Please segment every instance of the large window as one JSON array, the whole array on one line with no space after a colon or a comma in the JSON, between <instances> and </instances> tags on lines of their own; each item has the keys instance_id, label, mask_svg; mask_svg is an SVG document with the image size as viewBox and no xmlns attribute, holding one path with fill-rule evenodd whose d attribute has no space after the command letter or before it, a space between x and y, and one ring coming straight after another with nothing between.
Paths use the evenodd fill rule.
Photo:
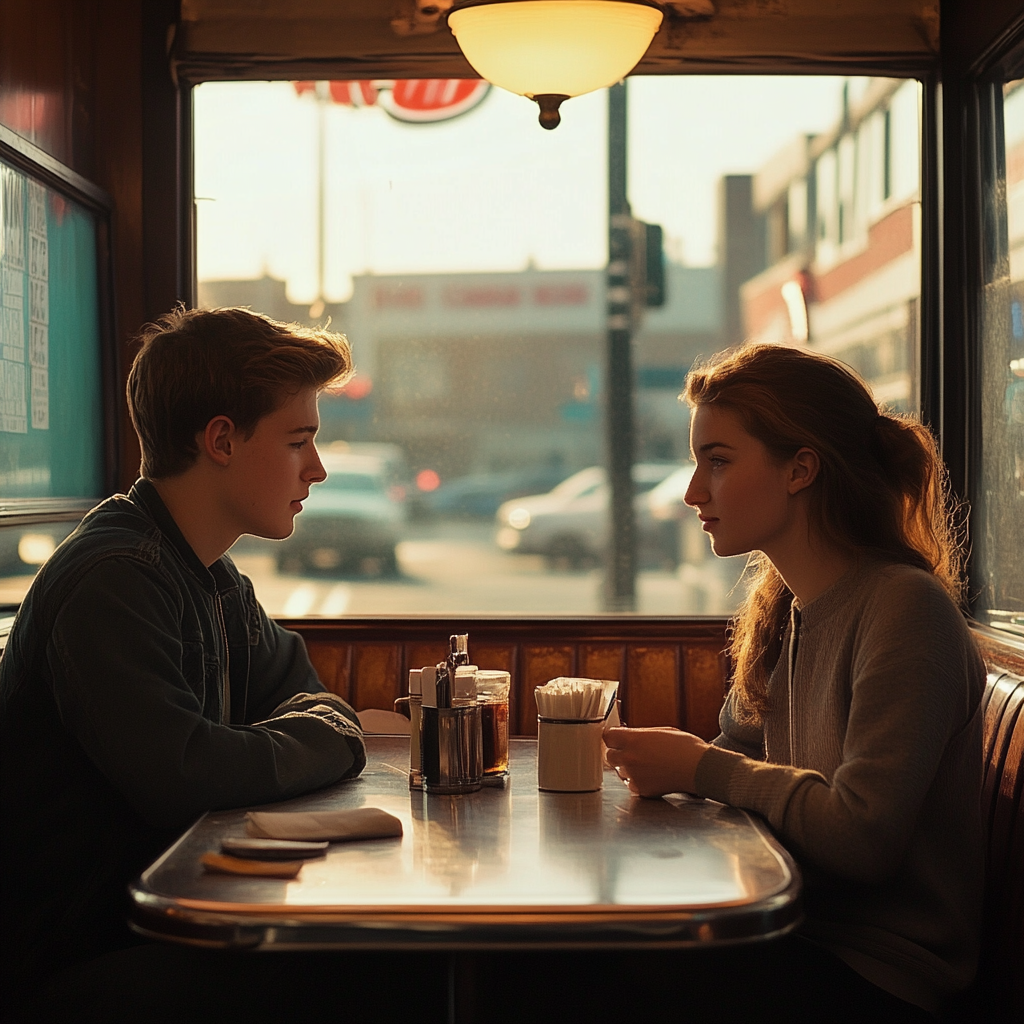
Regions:
<instances>
[{"instance_id":1,"label":"large window","mask_svg":"<svg viewBox=\"0 0 1024 1024\"><path fill-rule=\"evenodd\" d=\"M203 306L246 305L282 320L332 324L352 341L359 373L341 394L323 396L320 446L332 477L308 501L293 538L280 544L244 538L232 552L273 614L433 613L584 614L602 611L609 511L604 428L608 237L606 93L567 102L559 129L542 131L531 103L493 88L473 107L467 85L424 85L325 83L207 83L194 91L199 300ZM648 614L726 614L736 608L743 559L715 560L683 495L688 477L688 413L676 398L692 361L748 339L812 347L846 360L866 377L880 399L902 410L917 408L917 308L919 293L919 85L897 79L638 77L628 83L628 192L634 219L662 227L660 250L648 247L644 282L655 306L634 305L635 505L638 539L637 611ZM463 112L450 121L408 123L431 89Z\"/></svg>"},{"instance_id":2,"label":"large window","mask_svg":"<svg viewBox=\"0 0 1024 1024\"><path fill-rule=\"evenodd\" d=\"M1024 80L1013 80L983 91L983 98L993 106L993 136L985 140L992 159L986 162L987 179L982 182L984 195L985 278L983 300L981 403L981 462L974 517L973 541L980 592L977 597L978 616L984 621L1024 636L1024 445Z\"/></svg>"}]
</instances>

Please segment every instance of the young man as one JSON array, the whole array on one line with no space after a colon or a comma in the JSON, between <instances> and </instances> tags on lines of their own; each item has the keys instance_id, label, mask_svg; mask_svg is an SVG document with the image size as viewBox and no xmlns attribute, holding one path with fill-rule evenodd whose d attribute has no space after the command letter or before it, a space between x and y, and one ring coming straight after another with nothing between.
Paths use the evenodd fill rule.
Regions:
<instances>
[{"instance_id":1,"label":"young man","mask_svg":"<svg viewBox=\"0 0 1024 1024\"><path fill-rule=\"evenodd\" d=\"M3 918L7 977L23 983L128 943L126 885L181 831L205 810L279 801L357 774L366 760L355 711L320 685L300 637L272 623L225 552L243 532L267 538L286 538L311 486L326 477L315 448L318 391L351 373L350 351L343 336L280 324L242 309L175 311L146 329L128 383L128 404L142 447L141 477L126 495L116 495L94 509L40 571L18 615L0 666L0 719Z\"/></svg>"}]
</instances>

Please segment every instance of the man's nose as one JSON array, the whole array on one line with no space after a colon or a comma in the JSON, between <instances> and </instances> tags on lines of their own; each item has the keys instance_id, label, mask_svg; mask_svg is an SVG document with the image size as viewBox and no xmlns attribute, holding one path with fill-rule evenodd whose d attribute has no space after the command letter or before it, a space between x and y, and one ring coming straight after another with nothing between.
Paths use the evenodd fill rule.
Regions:
<instances>
[{"instance_id":1,"label":"man's nose","mask_svg":"<svg viewBox=\"0 0 1024 1024\"><path fill-rule=\"evenodd\" d=\"M312 460L305 475L310 482L315 483L324 481L328 475L323 465L315 446L312 446Z\"/></svg>"}]
</instances>

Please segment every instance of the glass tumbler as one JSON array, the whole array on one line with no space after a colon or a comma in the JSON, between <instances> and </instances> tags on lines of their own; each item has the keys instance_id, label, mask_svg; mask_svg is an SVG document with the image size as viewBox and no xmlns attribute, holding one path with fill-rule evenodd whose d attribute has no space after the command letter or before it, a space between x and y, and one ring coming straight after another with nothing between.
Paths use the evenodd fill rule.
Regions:
<instances>
[{"instance_id":1,"label":"glass tumbler","mask_svg":"<svg viewBox=\"0 0 1024 1024\"><path fill-rule=\"evenodd\" d=\"M510 672L495 670L477 670L475 677L477 700L481 708L483 749L483 768L485 776L502 776L508 773L509 733L509 706Z\"/></svg>"}]
</instances>

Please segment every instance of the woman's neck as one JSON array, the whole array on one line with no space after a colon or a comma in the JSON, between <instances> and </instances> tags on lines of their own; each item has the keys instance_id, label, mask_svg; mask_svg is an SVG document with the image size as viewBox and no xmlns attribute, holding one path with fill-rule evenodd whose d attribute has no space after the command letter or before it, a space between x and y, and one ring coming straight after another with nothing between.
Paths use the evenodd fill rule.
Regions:
<instances>
[{"instance_id":1,"label":"woman's neck","mask_svg":"<svg viewBox=\"0 0 1024 1024\"><path fill-rule=\"evenodd\" d=\"M830 588L855 565L858 559L855 552L837 548L819 539L811 538L783 549L765 553L782 577L787 587L794 595L800 608L805 607Z\"/></svg>"}]
</instances>

